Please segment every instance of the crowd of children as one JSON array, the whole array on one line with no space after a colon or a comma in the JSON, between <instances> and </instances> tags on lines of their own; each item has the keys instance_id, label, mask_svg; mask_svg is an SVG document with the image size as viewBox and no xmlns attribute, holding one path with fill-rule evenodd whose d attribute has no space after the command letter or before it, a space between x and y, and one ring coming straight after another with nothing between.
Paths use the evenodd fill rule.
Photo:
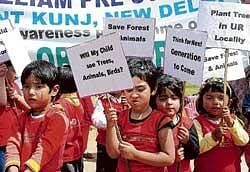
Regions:
<instances>
[{"instance_id":1,"label":"crowd of children","mask_svg":"<svg viewBox=\"0 0 250 172\"><path fill-rule=\"evenodd\" d=\"M133 88L96 95L95 104L91 97L79 98L73 74L69 65L56 68L53 64L42 60L32 62L24 68L21 77L22 91L15 82L16 78L15 71L10 61L0 64L0 172L84 172L82 156L86 150L90 125L94 125L98 129L97 142L97 153L96 172L189 172L193 171L198 172L241 172L241 156L245 153L247 163L250 167L250 150L249 137L250 131L246 117L248 118L245 108L243 116L233 89L229 84L224 82L222 78L210 78L203 83L197 96L192 99L191 106L184 97L184 91L185 83L179 79L165 74L155 66L150 59L142 58L129 58L127 62L133 83ZM190 160L194 160L194 169L192 169ZM224 92L226 84L226 95Z\"/></svg>"}]
</instances>

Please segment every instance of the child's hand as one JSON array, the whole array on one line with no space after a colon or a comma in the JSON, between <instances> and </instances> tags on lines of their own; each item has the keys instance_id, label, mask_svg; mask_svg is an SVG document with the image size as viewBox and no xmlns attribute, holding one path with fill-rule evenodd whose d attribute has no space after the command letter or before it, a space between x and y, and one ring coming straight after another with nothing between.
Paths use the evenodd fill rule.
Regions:
<instances>
[{"instance_id":1,"label":"child's hand","mask_svg":"<svg viewBox=\"0 0 250 172\"><path fill-rule=\"evenodd\" d=\"M114 127L116 125L117 121L117 114L116 109L112 108L110 108L107 115L106 114L107 123L107 127Z\"/></svg>"},{"instance_id":2,"label":"child's hand","mask_svg":"<svg viewBox=\"0 0 250 172\"><path fill-rule=\"evenodd\" d=\"M19 172L19 170L17 166L9 166L11 167L7 168L7 172Z\"/></svg>"},{"instance_id":3,"label":"child's hand","mask_svg":"<svg viewBox=\"0 0 250 172\"><path fill-rule=\"evenodd\" d=\"M226 123L223 123L215 129L212 133L212 136L215 141L221 141L222 140L222 136L224 136L228 131L228 127Z\"/></svg>"},{"instance_id":4,"label":"child's hand","mask_svg":"<svg viewBox=\"0 0 250 172\"><path fill-rule=\"evenodd\" d=\"M4 63L0 63L0 77L4 77L5 78L7 71L8 70L7 67Z\"/></svg>"},{"instance_id":5,"label":"child's hand","mask_svg":"<svg viewBox=\"0 0 250 172\"><path fill-rule=\"evenodd\" d=\"M180 142L186 144L188 142L189 138L189 132L187 128L186 128L182 125L178 127L178 131L177 138L178 138Z\"/></svg>"},{"instance_id":6,"label":"child's hand","mask_svg":"<svg viewBox=\"0 0 250 172\"><path fill-rule=\"evenodd\" d=\"M232 117L230 113L230 109L226 106L224 108L223 106L222 112L223 118L225 121L228 127L232 127L234 123L234 119Z\"/></svg>"},{"instance_id":7,"label":"child's hand","mask_svg":"<svg viewBox=\"0 0 250 172\"><path fill-rule=\"evenodd\" d=\"M176 156L176 162L179 162L184 159L184 149L185 148L181 147L177 149Z\"/></svg>"},{"instance_id":8,"label":"child's hand","mask_svg":"<svg viewBox=\"0 0 250 172\"><path fill-rule=\"evenodd\" d=\"M14 88L10 87L8 87L7 90L7 94L10 99L18 99L19 94L17 92Z\"/></svg>"},{"instance_id":9,"label":"child's hand","mask_svg":"<svg viewBox=\"0 0 250 172\"><path fill-rule=\"evenodd\" d=\"M123 141L119 144L120 155L125 159L132 160L134 160L134 153L137 151L135 147L131 144L127 142Z\"/></svg>"}]
</instances>

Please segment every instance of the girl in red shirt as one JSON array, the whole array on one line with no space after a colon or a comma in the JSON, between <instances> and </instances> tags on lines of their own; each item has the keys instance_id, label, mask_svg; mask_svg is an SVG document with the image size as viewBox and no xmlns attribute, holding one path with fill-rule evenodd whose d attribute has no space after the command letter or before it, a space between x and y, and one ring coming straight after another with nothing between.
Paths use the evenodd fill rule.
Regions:
<instances>
[{"instance_id":1,"label":"girl in red shirt","mask_svg":"<svg viewBox=\"0 0 250 172\"><path fill-rule=\"evenodd\" d=\"M187 115L183 109L183 89L184 85L182 81L178 80L178 79L165 74L163 74L158 78L157 83L157 90L155 98L156 104L157 109L161 111L168 116L173 120L173 133L175 145L176 158L174 164L169 166L165 167L165 172L174 172L178 171L185 172L191 172L190 159L193 159L197 157L199 153L199 144L197 132L195 128L191 119Z\"/></svg>"},{"instance_id":2,"label":"girl in red shirt","mask_svg":"<svg viewBox=\"0 0 250 172\"><path fill-rule=\"evenodd\" d=\"M113 158L118 158L117 172L122 172L129 171L128 168L134 172L164 172L164 166L172 164L174 161L174 144L173 140L172 129L166 124L170 122L170 118L159 111L152 109L150 105L150 97L154 94L157 74L156 69L151 60L140 58L129 58L128 64L134 85L134 88L125 90L125 95L131 108L120 113L119 114L119 119L115 110L111 109L107 116L107 135L106 146L108 154ZM116 123L118 124L122 138L121 143L118 139L115 127ZM129 161L128 165L126 167L126 161Z\"/></svg>"},{"instance_id":3,"label":"girl in red shirt","mask_svg":"<svg viewBox=\"0 0 250 172\"><path fill-rule=\"evenodd\" d=\"M196 172L240 172L241 154L242 152L241 147L247 144L249 140L249 137L247 132L244 128L240 119L236 115L238 108L236 103L233 103L234 96L232 88L226 82L226 95L224 98L224 82L222 78L211 78L206 80L203 86L200 91L199 96L197 100L197 110L200 115L194 120L195 127L198 133L199 139L200 151L200 155L195 159L194 163L194 167Z\"/></svg>"}]
</instances>

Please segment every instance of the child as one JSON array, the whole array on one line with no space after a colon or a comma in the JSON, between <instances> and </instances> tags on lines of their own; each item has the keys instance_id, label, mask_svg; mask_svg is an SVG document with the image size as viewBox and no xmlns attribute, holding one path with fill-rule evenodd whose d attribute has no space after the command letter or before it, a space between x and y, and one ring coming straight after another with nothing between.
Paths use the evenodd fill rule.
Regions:
<instances>
[{"instance_id":1,"label":"child","mask_svg":"<svg viewBox=\"0 0 250 172\"><path fill-rule=\"evenodd\" d=\"M195 126L198 133L200 146L200 154L195 160L194 166L196 172L240 172L241 152L240 146L243 146L247 144L249 140L248 134L244 129L239 118L235 114L237 111L237 103L231 103L231 101L234 97L233 96L231 87L227 83L227 87L225 99L223 92L224 84L223 79L219 78L209 78L205 83L203 87L200 91L199 96L197 100L197 110L200 115L194 120Z\"/></svg>"},{"instance_id":2,"label":"child","mask_svg":"<svg viewBox=\"0 0 250 172\"><path fill-rule=\"evenodd\" d=\"M24 99L21 91L17 84L15 83L16 79L16 73L10 61L6 61L3 65L5 66L5 69L7 69L6 74L4 78L2 76L2 81L1 83L5 86L0 89L5 92L3 95L5 98L4 94L7 95L7 101L6 106L5 106L1 108L0 123L0 172L4 172L5 157L5 153L6 149L7 141L11 135L13 135L17 130L17 119L20 113L24 110L28 110L29 108ZM2 93L1 96L2 97Z\"/></svg>"},{"instance_id":3,"label":"child","mask_svg":"<svg viewBox=\"0 0 250 172\"><path fill-rule=\"evenodd\" d=\"M94 112L92 115L92 121L94 125L98 128L98 134L96 139L97 145L97 155L96 168L96 172L115 172L116 170L117 163L117 159L113 159L109 157L106 151L106 126L107 124L105 114L107 114L110 107L111 102L111 106L117 110L117 112L119 112L127 108L123 106L127 105L123 101L122 103L121 97L122 99L122 92L120 91L115 91L117 92L113 92L105 94L99 96L97 101L96 104Z\"/></svg>"},{"instance_id":4,"label":"child","mask_svg":"<svg viewBox=\"0 0 250 172\"><path fill-rule=\"evenodd\" d=\"M174 172L178 171L185 172L191 172L190 159L193 159L197 157L199 153L199 144L197 132L195 128L191 119L185 113L185 111L182 111L183 107L182 102L183 104L183 82L177 79L167 75L163 74L164 75L160 76L157 82L156 103L157 109L161 111L168 116L173 120L173 126L174 124L173 133L174 138L176 153L176 159L174 164L170 166L165 167L165 172Z\"/></svg>"},{"instance_id":5,"label":"child","mask_svg":"<svg viewBox=\"0 0 250 172\"><path fill-rule=\"evenodd\" d=\"M5 79L7 71L8 70L6 65L4 63L0 63L0 96L0 119L2 119L0 122L0 124L4 122L2 117L4 111L7 104L7 96L5 84ZM0 172L2 172L4 171L5 159L5 151L6 143L0 145ZM0 138L3 139L4 134L1 134L2 128L0 125ZM6 123L6 120L5 121Z\"/></svg>"},{"instance_id":6,"label":"child","mask_svg":"<svg viewBox=\"0 0 250 172\"><path fill-rule=\"evenodd\" d=\"M57 70L55 66L46 61L34 61L27 65L22 72L21 79L23 90L25 100L32 110L22 113L19 118L19 128L16 134L8 140L6 155L6 172L12 172L16 171L25 172L31 171L36 172L36 171L45 172L59 172L62 164L62 155L66 138L67 129L69 124L68 120L62 110L58 107L54 107L52 103L59 90L59 87L57 79Z\"/></svg>"},{"instance_id":7,"label":"child","mask_svg":"<svg viewBox=\"0 0 250 172\"><path fill-rule=\"evenodd\" d=\"M74 79L73 74L69 66L58 67L58 77L60 88L60 98L56 102L62 105L68 118L69 118L70 124L67 139L65 146L63 157L63 162L64 160L63 166L61 169L62 172L83 172L83 161L82 156L87 146L88 135L89 131L89 122L86 121L84 117L85 115L85 110L77 94L77 90Z\"/></svg>"},{"instance_id":8,"label":"child","mask_svg":"<svg viewBox=\"0 0 250 172\"><path fill-rule=\"evenodd\" d=\"M120 113L117 120L117 115L113 108L111 109L107 116L107 135L106 146L108 154L113 158L118 158L117 172L126 172L130 167L132 172L164 172L164 166L172 164L174 161L174 144L173 140L172 129L165 125L171 121L168 117L159 111L152 109L149 104L151 96L154 92L156 84L156 68L150 59L132 58L128 60L128 64L134 85L133 89L125 90L125 96L131 108ZM123 140L119 143L115 127L117 121L120 128L121 135ZM129 160L129 167L126 167L125 160Z\"/></svg>"}]
</instances>

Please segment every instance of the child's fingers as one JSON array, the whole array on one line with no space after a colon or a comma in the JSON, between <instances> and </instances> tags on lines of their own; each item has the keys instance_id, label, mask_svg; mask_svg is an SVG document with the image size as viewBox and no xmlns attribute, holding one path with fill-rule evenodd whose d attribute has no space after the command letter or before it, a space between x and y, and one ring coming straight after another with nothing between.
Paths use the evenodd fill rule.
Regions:
<instances>
[{"instance_id":1,"label":"child's fingers","mask_svg":"<svg viewBox=\"0 0 250 172\"><path fill-rule=\"evenodd\" d=\"M184 159L184 149L185 148L181 147L177 150L176 154L177 158L176 156L177 161L180 161Z\"/></svg>"}]
</instances>

